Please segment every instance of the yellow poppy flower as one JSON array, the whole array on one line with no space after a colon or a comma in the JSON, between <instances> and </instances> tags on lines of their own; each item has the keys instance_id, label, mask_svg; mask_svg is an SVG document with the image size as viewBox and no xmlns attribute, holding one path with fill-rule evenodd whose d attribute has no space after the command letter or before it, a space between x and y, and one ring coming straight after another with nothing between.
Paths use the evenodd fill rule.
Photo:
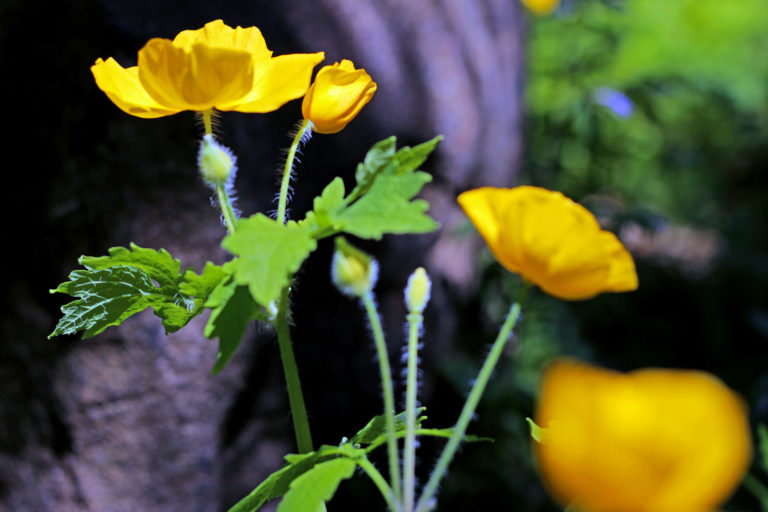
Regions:
<instances>
[{"instance_id":1,"label":"yellow poppy flower","mask_svg":"<svg viewBox=\"0 0 768 512\"><path fill-rule=\"evenodd\" d=\"M549 14L555 10L559 4L561 0L521 0L524 5L530 10L536 14L543 15Z\"/></svg>"},{"instance_id":2,"label":"yellow poppy flower","mask_svg":"<svg viewBox=\"0 0 768 512\"><path fill-rule=\"evenodd\" d=\"M751 459L752 447L746 407L740 398L715 377L704 372L660 369L644 369L624 374L568 360L559 360L544 373L535 420L543 429L540 443L534 443L534 451L546 486L561 503L586 512L712 512L729 497L744 477Z\"/></svg>"},{"instance_id":3,"label":"yellow poppy flower","mask_svg":"<svg viewBox=\"0 0 768 512\"><path fill-rule=\"evenodd\" d=\"M594 216L585 208L557 192L530 186L523 186L510 189L485 187L464 192L458 198L458 202L483 237L497 260L506 268L538 286L553 296L569 300L585 299L607 291L617 292L635 290L638 285L634 262L630 254L613 234L602 230Z\"/></svg>"},{"instance_id":4,"label":"yellow poppy flower","mask_svg":"<svg viewBox=\"0 0 768 512\"><path fill-rule=\"evenodd\" d=\"M283 55L273 58L258 28L229 27L220 20L214 20L200 29L182 31L172 40L157 38L151 39L138 53L138 66L123 68L111 57L106 60L98 59L91 69L98 87L121 109L129 114L144 118L152 118L170 115L186 110L207 111L214 109L252 113L272 112L285 103L304 95L309 85L313 68L324 58L324 53Z\"/></svg>"},{"instance_id":5,"label":"yellow poppy flower","mask_svg":"<svg viewBox=\"0 0 768 512\"><path fill-rule=\"evenodd\" d=\"M355 69L353 63L347 59L333 65L322 67L304 98L302 105L302 113L305 119L313 122L313 131L326 134L335 133L343 129L360 111L371 99L377 88L376 84L364 69Z\"/></svg>"}]
</instances>

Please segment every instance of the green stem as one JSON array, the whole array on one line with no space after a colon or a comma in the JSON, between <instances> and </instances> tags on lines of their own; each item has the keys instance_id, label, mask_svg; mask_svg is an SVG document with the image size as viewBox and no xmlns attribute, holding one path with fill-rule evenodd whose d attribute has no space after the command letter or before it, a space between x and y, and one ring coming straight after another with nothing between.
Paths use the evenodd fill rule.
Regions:
<instances>
[{"instance_id":1,"label":"green stem","mask_svg":"<svg viewBox=\"0 0 768 512\"><path fill-rule=\"evenodd\" d=\"M415 442L417 383L418 341L423 318L420 313L412 313L407 316L409 327L409 336L407 358L406 411L406 433L404 445L404 460L403 508L405 512L413 512L415 500Z\"/></svg>"},{"instance_id":2,"label":"green stem","mask_svg":"<svg viewBox=\"0 0 768 512\"><path fill-rule=\"evenodd\" d=\"M379 490L387 503L390 510L394 511L396 509L392 500L393 493L391 488L381 474L367 458L362 458L357 460L358 465L367 473L369 477Z\"/></svg>"},{"instance_id":3,"label":"green stem","mask_svg":"<svg viewBox=\"0 0 768 512\"><path fill-rule=\"evenodd\" d=\"M458 420L454 427L450 438L444 449L416 506L416 512L426 512L436 492L437 487L444 475L457 449L465 434L468 425L493 371L510 337L512 330L520 315L520 303L514 303L510 309L505 321L485 361L465 403Z\"/></svg>"},{"instance_id":4,"label":"green stem","mask_svg":"<svg viewBox=\"0 0 768 512\"><path fill-rule=\"evenodd\" d=\"M290 337L290 329L288 319L288 299L289 287L284 287L281 293L275 323L277 335L285 377L298 449L300 453L307 453L313 451L313 446L307 413L302 391L299 375Z\"/></svg>"},{"instance_id":5,"label":"green stem","mask_svg":"<svg viewBox=\"0 0 768 512\"><path fill-rule=\"evenodd\" d=\"M286 219L287 198L295 156L301 141L307 131L311 130L310 121L303 119L289 149L284 168L281 184L278 206L277 220L281 223L285 223Z\"/></svg>"},{"instance_id":6,"label":"green stem","mask_svg":"<svg viewBox=\"0 0 768 512\"><path fill-rule=\"evenodd\" d=\"M372 292L369 291L361 297L364 306L370 323L378 358L383 390L388 453L390 477L394 499L397 504L400 500L400 476L397 443L395 428L394 395L388 354L379 315L376 309Z\"/></svg>"},{"instance_id":7,"label":"green stem","mask_svg":"<svg viewBox=\"0 0 768 512\"><path fill-rule=\"evenodd\" d=\"M212 109L211 109L201 112L205 131L205 134L212 134Z\"/></svg>"},{"instance_id":8,"label":"green stem","mask_svg":"<svg viewBox=\"0 0 768 512\"><path fill-rule=\"evenodd\" d=\"M232 234L236 232L235 225L236 217L228 194L223 185L217 185L216 190L220 207L221 208L225 223L230 234Z\"/></svg>"}]
</instances>

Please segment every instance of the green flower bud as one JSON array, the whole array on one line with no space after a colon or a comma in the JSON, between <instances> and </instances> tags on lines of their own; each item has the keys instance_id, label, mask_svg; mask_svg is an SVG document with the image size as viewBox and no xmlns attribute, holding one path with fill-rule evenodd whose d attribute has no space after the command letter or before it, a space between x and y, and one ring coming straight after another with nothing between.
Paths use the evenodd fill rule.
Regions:
<instances>
[{"instance_id":1,"label":"green flower bud","mask_svg":"<svg viewBox=\"0 0 768 512\"><path fill-rule=\"evenodd\" d=\"M431 281L424 268L419 267L410 275L405 291L405 300L409 313L417 313L421 314L425 308L430 298L431 285Z\"/></svg>"},{"instance_id":2,"label":"green flower bud","mask_svg":"<svg viewBox=\"0 0 768 512\"><path fill-rule=\"evenodd\" d=\"M353 247L342 237L337 237L335 241L336 249L333 256L331 273L333 283L342 293L352 296L361 297L373 289L378 277L378 265L375 260L360 250Z\"/></svg>"},{"instance_id":3,"label":"green flower bud","mask_svg":"<svg viewBox=\"0 0 768 512\"><path fill-rule=\"evenodd\" d=\"M236 171L236 158L232 153L230 149L218 143L211 134L206 134L201 142L198 157L198 165L201 175L205 182L214 188L220 186L224 186L233 179Z\"/></svg>"}]
</instances>

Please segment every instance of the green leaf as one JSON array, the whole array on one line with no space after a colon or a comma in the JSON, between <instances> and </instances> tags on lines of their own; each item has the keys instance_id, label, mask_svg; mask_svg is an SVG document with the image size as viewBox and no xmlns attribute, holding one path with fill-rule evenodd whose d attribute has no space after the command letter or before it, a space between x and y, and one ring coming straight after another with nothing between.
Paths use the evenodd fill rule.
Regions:
<instances>
[{"instance_id":1,"label":"green leaf","mask_svg":"<svg viewBox=\"0 0 768 512\"><path fill-rule=\"evenodd\" d=\"M290 276L298 270L304 260L316 246L316 242L312 237L312 227L305 224L299 225L294 222L282 224L261 214L257 214L237 222L237 231L225 238L222 244L224 248L239 257L232 262L233 276L236 284L247 285L254 300L267 309L273 300L277 299L283 287L289 284Z\"/></svg>"},{"instance_id":2,"label":"green leaf","mask_svg":"<svg viewBox=\"0 0 768 512\"><path fill-rule=\"evenodd\" d=\"M290 484L290 488L277 508L277 512L320 512L322 505L333 497L341 481L349 478L353 475L356 465L356 461L346 458L338 458L316 464L313 468L297 478Z\"/></svg>"},{"instance_id":3,"label":"green leaf","mask_svg":"<svg viewBox=\"0 0 768 512\"><path fill-rule=\"evenodd\" d=\"M323 445L317 451L304 454L290 454L285 457L288 464L268 477L248 495L231 508L228 512L252 512L258 510L265 502L286 495L293 481L313 468L316 464L341 457L352 459L366 456L362 450L357 450L348 445L338 447Z\"/></svg>"},{"instance_id":4,"label":"green leaf","mask_svg":"<svg viewBox=\"0 0 768 512\"><path fill-rule=\"evenodd\" d=\"M116 266L98 270L74 270L69 277L70 281L61 284L51 293L64 293L80 299L64 305L61 309L64 315L48 338L64 334L73 334L79 331L84 331L83 338L88 338L100 333L110 326L120 324L129 317L156 303L162 303L163 298L147 274L138 268L126 266Z\"/></svg>"},{"instance_id":5,"label":"green leaf","mask_svg":"<svg viewBox=\"0 0 768 512\"><path fill-rule=\"evenodd\" d=\"M413 147L404 147L400 149L394 157L397 167L397 173L402 174L416 170L428 157L434 150L439 142L444 138L440 135L428 141Z\"/></svg>"},{"instance_id":6,"label":"green leaf","mask_svg":"<svg viewBox=\"0 0 768 512\"><path fill-rule=\"evenodd\" d=\"M419 428L414 431L417 436L426 436L446 438L450 438L453 433L454 428L432 429L423 429ZM461 440L465 442L494 442L494 439L489 437L483 437L472 435L467 435L465 434Z\"/></svg>"},{"instance_id":7,"label":"green leaf","mask_svg":"<svg viewBox=\"0 0 768 512\"><path fill-rule=\"evenodd\" d=\"M395 170L396 164L394 161L396 140L396 136L392 136L373 145L366 155L363 162L358 164L355 175L357 184L352 193L353 199L367 192L377 176L384 172L390 172Z\"/></svg>"},{"instance_id":8,"label":"green leaf","mask_svg":"<svg viewBox=\"0 0 768 512\"><path fill-rule=\"evenodd\" d=\"M89 269L104 269L120 265L124 265L138 268L145 272L152 280L156 281L161 289L176 290L181 266L179 260L174 258L164 249L157 250L140 247L131 242L130 249L123 247L113 247L108 250L109 256L96 257L82 256L79 260L80 264Z\"/></svg>"},{"instance_id":9,"label":"green leaf","mask_svg":"<svg viewBox=\"0 0 768 512\"><path fill-rule=\"evenodd\" d=\"M162 319L166 333L175 332L186 324L203 309L203 305L211 292L227 273L222 268L209 262L200 276L188 268L180 275L181 264L164 249L158 250L142 248L132 243L129 248L117 247L109 249L109 256L95 257L83 256L78 260L86 269L73 272L70 276L71 281L64 283L51 292L66 293L81 299L62 306L63 317L50 337L61 334L72 334L82 329L85 338L95 335L112 325L118 325L130 316L148 307L152 307L156 316Z\"/></svg>"},{"instance_id":10,"label":"green leaf","mask_svg":"<svg viewBox=\"0 0 768 512\"><path fill-rule=\"evenodd\" d=\"M313 204L313 210L315 222L318 229L324 229L330 227L335 227L333 219L336 213L343 204L345 190L343 181L340 177L336 177L330 184L326 186L321 195L315 198Z\"/></svg>"},{"instance_id":11,"label":"green leaf","mask_svg":"<svg viewBox=\"0 0 768 512\"><path fill-rule=\"evenodd\" d=\"M366 194L336 216L335 222L344 231L362 238L379 239L386 233L399 234L431 232L439 225L425 213L430 204L423 200L411 200L432 177L423 171L404 174L386 174L378 176Z\"/></svg>"},{"instance_id":12,"label":"green leaf","mask_svg":"<svg viewBox=\"0 0 768 512\"><path fill-rule=\"evenodd\" d=\"M768 427L764 424L757 424L758 443L760 455L760 461L762 468L766 471L768 471Z\"/></svg>"},{"instance_id":13,"label":"green leaf","mask_svg":"<svg viewBox=\"0 0 768 512\"><path fill-rule=\"evenodd\" d=\"M529 425L531 438L535 440L538 443L544 443L547 435L547 429L539 426L530 418L526 416L526 420Z\"/></svg>"},{"instance_id":14,"label":"green leaf","mask_svg":"<svg viewBox=\"0 0 768 512\"><path fill-rule=\"evenodd\" d=\"M386 416L382 414L374 417L349 441L354 444L369 445L374 443L379 439L386 436ZM395 427L396 433L405 431L406 427L406 412L401 412L395 416ZM416 427L419 428L421 424L427 417L421 414L426 410L426 407L419 407L416 412Z\"/></svg>"},{"instance_id":15,"label":"green leaf","mask_svg":"<svg viewBox=\"0 0 768 512\"><path fill-rule=\"evenodd\" d=\"M203 335L210 339L219 338L219 347L215 364L211 371L214 375L218 373L225 367L238 347L248 326L252 320L266 320L265 316L261 314L261 309L253 300L246 286L239 286L231 279L217 286L210 296L205 306L213 309Z\"/></svg>"}]
</instances>

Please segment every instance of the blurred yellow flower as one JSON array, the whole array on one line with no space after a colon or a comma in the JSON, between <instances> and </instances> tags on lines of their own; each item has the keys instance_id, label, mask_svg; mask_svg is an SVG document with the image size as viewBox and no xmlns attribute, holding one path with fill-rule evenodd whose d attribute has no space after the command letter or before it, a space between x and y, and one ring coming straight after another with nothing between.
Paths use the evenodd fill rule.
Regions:
<instances>
[{"instance_id":1,"label":"blurred yellow flower","mask_svg":"<svg viewBox=\"0 0 768 512\"><path fill-rule=\"evenodd\" d=\"M520 0L528 9L537 14L542 15L550 14L552 12L556 9L560 2L560 0Z\"/></svg>"},{"instance_id":2,"label":"blurred yellow flower","mask_svg":"<svg viewBox=\"0 0 768 512\"><path fill-rule=\"evenodd\" d=\"M172 40L157 38L151 39L138 53L138 66L123 68L111 57L105 61L99 58L91 69L98 87L121 109L129 114L144 118L152 118L170 115L186 110L205 112L213 109L257 113L274 111L286 102L303 96L309 85L313 68L324 58L324 53L283 55L273 58L258 28L229 27L220 20L214 20L200 29L182 31Z\"/></svg>"},{"instance_id":3,"label":"blurred yellow flower","mask_svg":"<svg viewBox=\"0 0 768 512\"><path fill-rule=\"evenodd\" d=\"M335 133L343 129L360 111L371 99L377 88L376 84L364 69L355 69L353 63L347 59L333 65L321 68L305 96L302 105L302 113L305 119L313 122L313 131L326 134Z\"/></svg>"},{"instance_id":4,"label":"blurred yellow flower","mask_svg":"<svg viewBox=\"0 0 768 512\"><path fill-rule=\"evenodd\" d=\"M560 298L570 300L586 299L606 291L618 292L635 290L638 284L633 258L614 234L601 230L596 218L585 208L557 192L530 186L523 186L510 189L485 187L464 192L458 198L458 202L485 240L495 257L505 268L542 288L545 292Z\"/></svg>"},{"instance_id":5,"label":"blurred yellow flower","mask_svg":"<svg viewBox=\"0 0 768 512\"><path fill-rule=\"evenodd\" d=\"M598 368L569 360L559 360L544 373L535 420L545 430L541 443L534 443L534 451L546 486L561 503L585 512L712 512L730 496L745 475L751 459L752 447L746 407L741 399L714 376L700 371L644 369L625 374Z\"/></svg>"}]
</instances>

